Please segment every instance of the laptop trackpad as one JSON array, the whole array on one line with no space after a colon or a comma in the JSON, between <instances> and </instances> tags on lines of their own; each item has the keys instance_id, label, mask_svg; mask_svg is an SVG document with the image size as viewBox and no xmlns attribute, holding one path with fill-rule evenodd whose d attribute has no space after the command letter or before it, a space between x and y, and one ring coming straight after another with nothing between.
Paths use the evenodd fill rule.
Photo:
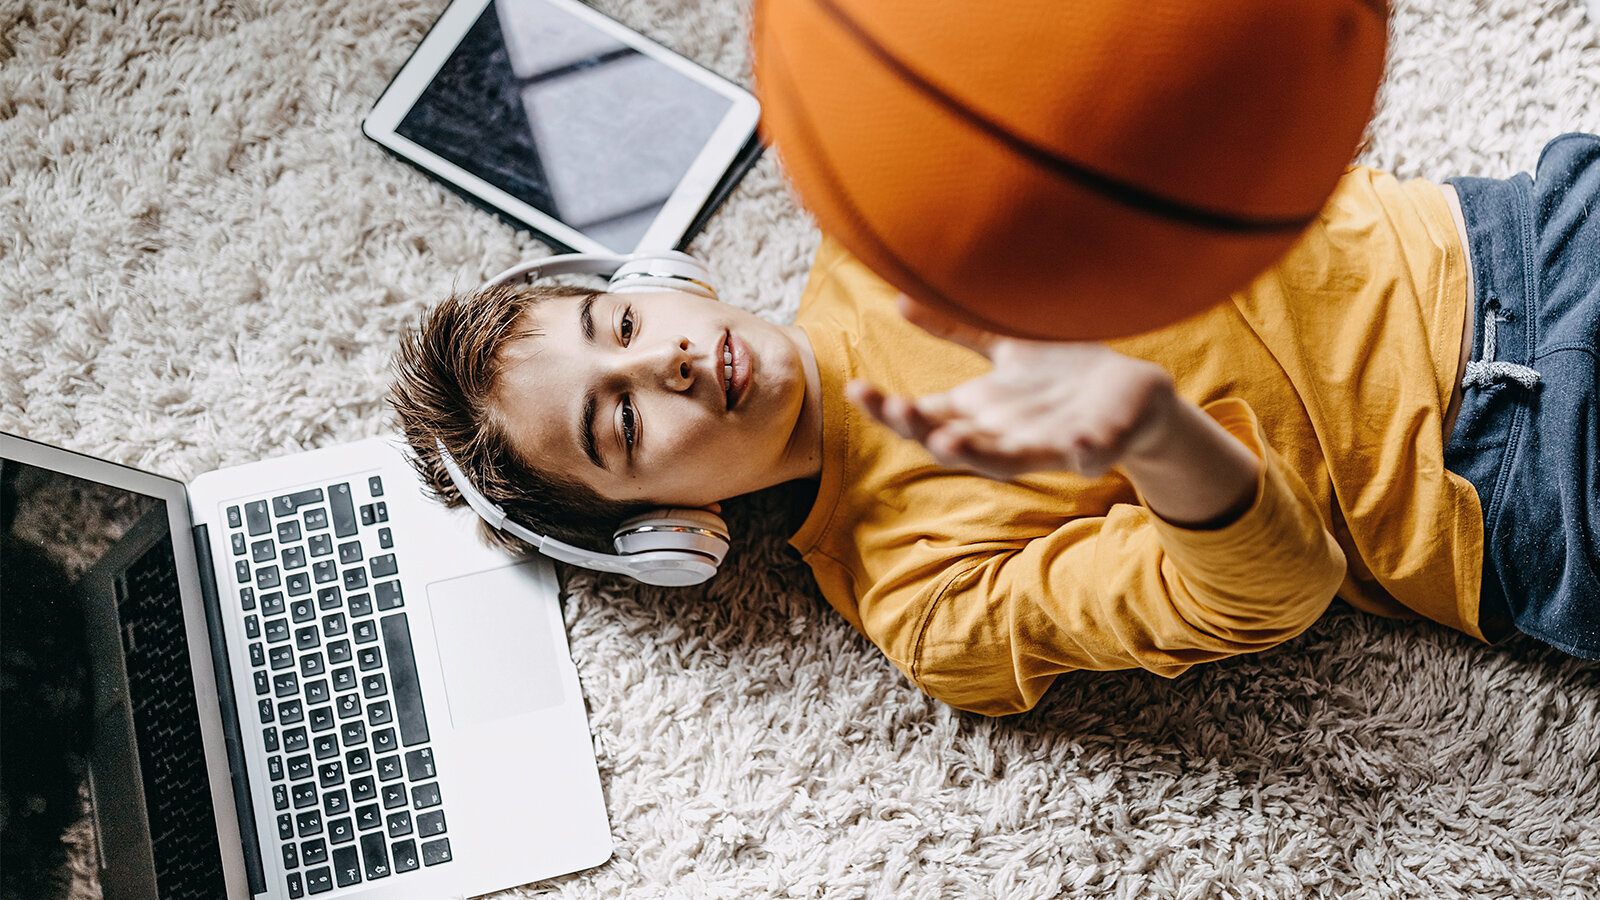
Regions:
<instances>
[{"instance_id":1,"label":"laptop trackpad","mask_svg":"<svg viewBox=\"0 0 1600 900\"><path fill-rule=\"evenodd\" d=\"M565 653L551 629L560 619L556 598L535 574L533 565L515 565L429 584L427 590L453 726L459 729L560 704L564 696L557 662Z\"/></svg>"}]
</instances>

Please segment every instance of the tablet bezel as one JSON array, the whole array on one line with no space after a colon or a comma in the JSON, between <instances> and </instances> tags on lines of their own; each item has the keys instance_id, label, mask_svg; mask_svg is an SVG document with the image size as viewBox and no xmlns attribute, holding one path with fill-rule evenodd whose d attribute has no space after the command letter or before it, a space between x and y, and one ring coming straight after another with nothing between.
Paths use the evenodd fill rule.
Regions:
<instances>
[{"instance_id":1,"label":"tablet bezel","mask_svg":"<svg viewBox=\"0 0 1600 900\"><path fill-rule=\"evenodd\" d=\"M553 4L651 58L669 66L730 100L730 107L635 247L610 247L521 200L398 133L397 128L492 0L452 0L382 93L361 124L363 134L403 160L421 169L470 201L564 249L594 253L628 253L677 248L687 242L708 203L717 199L724 176L746 156L759 119L759 104L750 92L576 0L540 0Z\"/></svg>"}]
</instances>

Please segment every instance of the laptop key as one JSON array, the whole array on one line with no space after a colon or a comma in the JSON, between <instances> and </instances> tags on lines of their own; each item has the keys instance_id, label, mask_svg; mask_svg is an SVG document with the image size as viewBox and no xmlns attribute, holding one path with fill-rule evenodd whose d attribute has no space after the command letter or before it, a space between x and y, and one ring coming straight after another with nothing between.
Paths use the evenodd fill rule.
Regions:
<instances>
[{"instance_id":1,"label":"laptop key","mask_svg":"<svg viewBox=\"0 0 1600 900\"><path fill-rule=\"evenodd\" d=\"M286 875L286 885L289 897L293 900L304 897L304 889L302 879L302 874L298 872L291 872Z\"/></svg>"},{"instance_id":2,"label":"laptop key","mask_svg":"<svg viewBox=\"0 0 1600 900\"><path fill-rule=\"evenodd\" d=\"M288 809L290 805L290 800L287 788L283 785L279 784L274 784L272 788L273 801L275 810L280 811Z\"/></svg>"},{"instance_id":3,"label":"laptop key","mask_svg":"<svg viewBox=\"0 0 1600 900\"><path fill-rule=\"evenodd\" d=\"M383 696L387 693L387 684L383 673L379 672L367 676L362 679L362 689L363 695L367 700Z\"/></svg>"},{"instance_id":4,"label":"laptop key","mask_svg":"<svg viewBox=\"0 0 1600 900\"><path fill-rule=\"evenodd\" d=\"M367 720L370 726L384 725L393 721L393 713L389 701L381 700L367 706Z\"/></svg>"},{"instance_id":5,"label":"laptop key","mask_svg":"<svg viewBox=\"0 0 1600 900\"><path fill-rule=\"evenodd\" d=\"M258 711L261 724L271 724L274 720L274 714L273 705L271 699L263 699L258 702Z\"/></svg>"},{"instance_id":6,"label":"laptop key","mask_svg":"<svg viewBox=\"0 0 1600 900\"><path fill-rule=\"evenodd\" d=\"M366 741L366 732L364 723L358 720L351 722L346 722L341 727L341 737L345 747L351 747L358 745L364 745Z\"/></svg>"},{"instance_id":7,"label":"laptop key","mask_svg":"<svg viewBox=\"0 0 1600 900\"><path fill-rule=\"evenodd\" d=\"M348 602L349 613L352 618L356 618L371 615L373 611L371 596L365 593L351 595Z\"/></svg>"},{"instance_id":8,"label":"laptop key","mask_svg":"<svg viewBox=\"0 0 1600 900\"><path fill-rule=\"evenodd\" d=\"M342 814L349 810L349 800L345 789L336 789L324 791L323 800L324 812L330 817Z\"/></svg>"},{"instance_id":9,"label":"laptop key","mask_svg":"<svg viewBox=\"0 0 1600 900\"><path fill-rule=\"evenodd\" d=\"M285 580L286 590L290 596L297 596L309 594L312 589L310 578L306 572L298 572L288 575Z\"/></svg>"},{"instance_id":10,"label":"laptop key","mask_svg":"<svg viewBox=\"0 0 1600 900\"><path fill-rule=\"evenodd\" d=\"M328 849L324 838L312 838L301 843L300 850L301 859L303 864L309 866L328 861Z\"/></svg>"},{"instance_id":11,"label":"laptop key","mask_svg":"<svg viewBox=\"0 0 1600 900\"><path fill-rule=\"evenodd\" d=\"M300 809L317 805L318 799L316 784L309 782L293 785L292 792L293 803L296 809Z\"/></svg>"},{"instance_id":12,"label":"laptop key","mask_svg":"<svg viewBox=\"0 0 1600 900\"><path fill-rule=\"evenodd\" d=\"M393 547L393 541L391 529L386 527L378 529L379 544L382 549L389 549Z\"/></svg>"},{"instance_id":13,"label":"laptop key","mask_svg":"<svg viewBox=\"0 0 1600 900\"><path fill-rule=\"evenodd\" d=\"M298 868L300 864L298 850L293 842L284 844L281 848L283 863L286 869Z\"/></svg>"},{"instance_id":14,"label":"laptop key","mask_svg":"<svg viewBox=\"0 0 1600 900\"><path fill-rule=\"evenodd\" d=\"M362 879L356 847L352 846L335 849L333 853L333 867L338 887L345 887L360 883Z\"/></svg>"},{"instance_id":15,"label":"laptop key","mask_svg":"<svg viewBox=\"0 0 1600 900\"><path fill-rule=\"evenodd\" d=\"M268 657L271 669L276 671L293 666L295 660L293 648L287 645L280 645L272 648L268 653Z\"/></svg>"},{"instance_id":16,"label":"laptop key","mask_svg":"<svg viewBox=\"0 0 1600 900\"><path fill-rule=\"evenodd\" d=\"M251 547L252 561L259 564L273 561L276 551L274 542L270 538L252 542Z\"/></svg>"},{"instance_id":17,"label":"laptop key","mask_svg":"<svg viewBox=\"0 0 1600 900\"><path fill-rule=\"evenodd\" d=\"M416 818L416 827L418 836L423 838L435 836L446 832L446 825L443 810L435 810L425 813L419 813Z\"/></svg>"},{"instance_id":18,"label":"laptop key","mask_svg":"<svg viewBox=\"0 0 1600 900\"><path fill-rule=\"evenodd\" d=\"M350 641L341 639L336 641L330 641L327 646L328 661L333 664L338 664L348 662L352 659L354 655ZM352 681L341 687L335 687L339 690L345 690L354 686L352 673Z\"/></svg>"},{"instance_id":19,"label":"laptop key","mask_svg":"<svg viewBox=\"0 0 1600 900\"><path fill-rule=\"evenodd\" d=\"M359 696L355 694L346 694L340 696L336 702L339 717L342 719L360 716L361 708Z\"/></svg>"},{"instance_id":20,"label":"laptop key","mask_svg":"<svg viewBox=\"0 0 1600 900\"><path fill-rule=\"evenodd\" d=\"M304 515L305 526L307 531L316 531L328 529L328 518L326 510L320 507L312 509L306 511Z\"/></svg>"},{"instance_id":21,"label":"laptop key","mask_svg":"<svg viewBox=\"0 0 1600 900\"><path fill-rule=\"evenodd\" d=\"M370 643L378 640L379 630L374 620L365 620L354 624L352 631L353 638L357 644Z\"/></svg>"},{"instance_id":22,"label":"laptop key","mask_svg":"<svg viewBox=\"0 0 1600 900\"><path fill-rule=\"evenodd\" d=\"M411 871L418 868L419 862L415 840L407 839L395 843L391 845L393 865L393 871L398 873Z\"/></svg>"},{"instance_id":23,"label":"laptop key","mask_svg":"<svg viewBox=\"0 0 1600 900\"><path fill-rule=\"evenodd\" d=\"M227 517L229 528L240 528L243 524L240 507L236 505L227 507Z\"/></svg>"},{"instance_id":24,"label":"laptop key","mask_svg":"<svg viewBox=\"0 0 1600 900\"><path fill-rule=\"evenodd\" d=\"M317 590L317 601L319 609L326 611L339 608L342 604L342 599L340 588L335 585Z\"/></svg>"},{"instance_id":25,"label":"laptop key","mask_svg":"<svg viewBox=\"0 0 1600 900\"><path fill-rule=\"evenodd\" d=\"M326 703L331 696L327 679L317 679L306 684L305 691L305 699L307 703L314 704Z\"/></svg>"},{"instance_id":26,"label":"laptop key","mask_svg":"<svg viewBox=\"0 0 1600 900\"><path fill-rule=\"evenodd\" d=\"M304 720L304 710L300 699L289 699L279 703L278 707L279 725L285 725L295 724Z\"/></svg>"},{"instance_id":27,"label":"laptop key","mask_svg":"<svg viewBox=\"0 0 1600 900\"><path fill-rule=\"evenodd\" d=\"M366 569L357 567L345 570L343 574L343 584L346 591L350 591L359 590L366 587L368 583L367 580Z\"/></svg>"},{"instance_id":28,"label":"laptop key","mask_svg":"<svg viewBox=\"0 0 1600 900\"><path fill-rule=\"evenodd\" d=\"M282 757L275 754L269 756L267 764L269 776L272 781L281 781L284 777L284 769Z\"/></svg>"},{"instance_id":29,"label":"laptop key","mask_svg":"<svg viewBox=\"0 0 1600 900\"><path fill-rule=\"evenodd\" d=\"M384 877L389 874L389 864L385 836L381 831L361 835L360 840L361 855L365 866L366 877L370 880Z\"/></svg>"},{"instance_id":30,"label":"laptop key","mask_svg":"<svg viewBox=\"0 0 1600 900\"><path fill-rule=\"evenodd\" d=\"M452 859L450 849L449 838L441 838L436 840L422 843L422 856L424 865L430 866L450 861Z\"/></svg>"},{"instance_id":31,"label":"laptop key","mask_svg":"<svg viewBox=\"0 0 1600 900\"><path fill-rule=\"evenodd\" d=\"M407 806L408 798L404 783L384 785L382 789L382 801L385 809L390 809Z\"/></svg>"},{"instance_id":32,"label":"laptop key","mask_svg":"<svg viewBox=\"0 0 1600 900\"><path fill-rule=\"evenodd\" d=\"M322 618L322 626L324 637L333 638L345 634L349 629L343 613L330 613Z\"/></svg>"},{"instance_id":33,"label":"laptop key","mask_svg":"<svg viewBox=\"0 0 1600 900\"><path fill-rule=\"evenodd\" d=\"M339 753L337 736L332 734L319 735L313 742L313 752L316 759L321 760L336 757Z\"/></svg>"},{"instance_id":34,"label":"laptop key","mask_svg":"<svg viewBox=\"0 0 1600 900\"><path fill-rule=\"evenodd\" d=\"M291 638L287 619L279 617L267 621L264 630L264 634L268 643L280 643Z\"/></svg>"},{"instance_id":35,"label":"laptop key","mask_svg":"<svg viewBox=\"0 0 1600 900\"><path fill-rule=\"evenodd\" d=\"M294 543L299 541L301 537L301 531L298 521L293 520L289 520L278 523L277 532L280 541L284 543Z\"/></svg>"},{"instance_id":36,"label":"laptop key","mask_svg":"<svg viewBox=\"0 0 1600 900\"><path fill-rule=\"evenodd\" d=\"M283 548L280 554L280 561L285 571L305 568L307 564L304 548L297 546Z\"/></svg>"},{"instance_id":37,"label":"laptop key","mask_svg":"<svg viewBox=\"0 0 1600 900\"><path fill-rule=\"evenodd\" d=\"M364 831L379 827L382 823L382 815L378 805L374 803L361 806L356 810L355 823L358 829Z\"/></svg>"},{"instance_id":38,"label":"laptop key","mask_svg":"<svg viewBox=\"0 0 1600 900\"><path fill-rule=\"evenodd\" d=\"M291 780L299 780L309 778L314 774L314 767L310 754L301 754L287 759L287 769Z\"/></svg>"},{"instance_id":39,"label":"laptop key","mask_svg":"<svg viewBox=\"0 0 1600 900\"><path fill-rule=\"evenodd\" d=\"M364 747L357 747L346 754L347 769L352 773L356 773L370 771L372 767L372 759L370 751Z\"/></svg>"},{"instance_id":40,"label":"laptop key","mask_svg":"<svg viewBox=\"0 0 1600 900\"><path fill-rule=\"evenodd\" d=\"M250 611L256 609L256 600L254 588L247 586L240 589L239 593L242 611Z\"/></svg>"},{"instance_id":41,"label":"laptop key","mask_svg":"<svg viewBox=\"0 0 1600 900\"><path fill-rule=\"evenodd\" d=\"M235 569L236 579L238 583L242 584L249 583L251 576L250 567L248 562L241 560L235 563Z\"/></svg>"},{"instance_id":42,"label":"laptop key","mask_svg":"<svg viewBox=\"0 0 1600 900\"><path fill-rule=\"evenodd\" d=\"M264 653L263 644L259 642L249 644L249 652L251 665L258 668L266 665L266 657Z\"/></svg>"},{"instance_id":43,"label":"laptop key","mask_svg":"<svg viewBox=\"0 0 1600 900\"><path fill-rule=\"evenodd\" d=\"M306 888L309 894L313 895L327 892L333 889L331 870L325 866L306 871Z\"/></svg>"},{"instance_id":44,"label":"laptop key","mask_svg":"<svg viewBox=\"0 0 1600 900\"><path fill-rule=\"evenodd\" d=\"M413 829L411 814L407 809L387 815L386 820L386 832L390 838L398 838L412 833Z\"/></svg>"},{"instance_id":45,"label":"laptop key","mask_svg":"<svg viewBox=\"0 0 1600 900\"><path fill-rule=\"evenodd\" d=\"M333 551L333 540L328 534L317 534L308 538L307 545L310 557L315 558L330 555Z\"/></svg>"},{"instance_id":46,"label":"laptop key","mask_svg":"<svg viewBox=\"0 0 1600 900\"><path fill-rule=\"evenodd\" d=\"M373 578L382 578L391 576L397 573L398 569L395 554L385 554L372 558L368 563L370 572Z\"/></svg>"},{"instance_id":47,"label":"laptop key","mask_svg":"<svg viewBox=\"0 0 1600 900\"><path fill-rule=\"evenodd\" d=\"M381 476L374 475L369 477L368 481L369 495L375 498L384 496L383 486Z\"/></svg>"},{"instance_id":48,"label":"laptop key","mask_svg":"<svg viewBox=\"0 0 1600 900\"><path fill-rule=\"evenodd\" d=\"M359 541L350 541L338 545L340 564L349 565L363 560L363 551Z\"/></svg>"},{"instance_id":49,"label":"laptop key","mask_svg":"<svg viewBox=\"0 0 1600 900\"><path fill-rule=\"evenodd\" d=\"M273 683L275 695L280 698L292 696L299 694L299 682L297 674L293 670L273 676Z\"/></svg>"},{"instance_id":50,"label":"laptop key","mask_svg":"<svg viewBox=\"0 0 1600 900\"><path fill-rule=\"evenodd\" d=\"M285 613L286 608L284 595L280 592L271 592L260 596L260 612L263 617L277 616Z\"/></svg>"},{"instance_id":51,"label":"laptop key","mask_svg":"<svg viewBox=\"0 0 1600 900\"><path fill-rule=\"evenodd\" d=\"M393 728L385 728L373 731L373 751L380 753L386 753L398 748L395 732Z\"/></svg>"},{"instance_id":52,"label":"laptop key","mask_svg":"<svg viewBox=\"0 0 1600 900\"><path fill-rule=\"evenodd\" d=\"M318 584L323 584L336 580L339 576L338 566L331 560L324 560L313 564L313 579Z\"/></svg>"},{"instance_id":53,"label":"laptop key","mask_svg":"<svg viewBox=\"0 0 1600 900\"><path fill-rule=\"evenodd\" d=\"M315 620L317 613L316 608L311 598L293 600L289 605L290 616L295 624L301 624Z\"/></svg>"},{"instance_id":54,"label":"laptop key","mask_svg":"<svg viewBox=\"0 0 1600 900\"><path fill-rule=\"evenodd\" d=\"M295 641L297 649L303 652L316 648L322 643L318 627L314 625L309 625L295 630Z\"/></svg>"},{"instance_id":55,"label":"laptop key","mask_svg":"<svg viewBox=\"0 0 1600 900\"><path fill-rule=\"evenodd\" d=\"M334 670L332 677L332 686L335 691L347 691L355 688L357 681L354 667L348 666L343 666ZM335 645L329 645L329 656L332 658Z\"/></svg>"},{"instance_id":56,"label":"laptop key","mask_svg":"<svg viewBox=\"0 0 1600 900\"><path fill-rule=\"evenodd\" d=\"M233 556L243 556L247 551L247 542L245 536L240 532L235 532L230 537L230 542Z\"/></svg>"},{"instance_id":57,"label":"laptop key","mask_svg":"<svg viewBox=\"0 0 1600 900\"><path fill-rule=\"evenodd\" d=\"M271 753L279 750L279 741L278 732L275 727L266 727L263 732L264 751Z\"/></svg>"},{"instance_id":58,"label":"laptop key","mask_svg":"<svg viewBox=\"0 0 1600 900\"><path fill-rule=\"evenodd\" d=\"M277 823L280 840L289 840L295 838L293 815L290 813L282 813L277 818Z\"/></svg>"},{"instance_id":59,"label":"laptop key","mask_svg":"<svg viewBox=\"0 0 1600 900\"><path fill-rule=\"evenodd\" d=\"M381 619L385 650L389 661L392 688L402 744L407 747L430 740L406 613L397 613Z\"/></svg>"},{"instance_id":60,"label":"laptop key","mask_svg":"<svg viewBox=\"0 0 1600 900\"><path fill-rule=\"evenodd\" d=\"M259 618L255 615L249 615L245 617L245 626L246 638L253 639L260 637L260 625Z\"/></svg>"},{"instance_id":61,"label":"laptop key","mask_svg":"<svg viewBox=\"0 0 1600 900\"><path fill-rule=\"evenodd\" d=\"M255 693L259 695L269 693L271 689L268 673L264 669L253 673L255 688Z\"/></svg>"},{"instance_id":62,"label":"laptop key","mask_svg":"<svg viewBox=\"0 0 1600 900\"><path fill-rule=\"evenodd\" d=\"M403 597L400 582L396 581L385 581L374 585L373 593L379 610L385 611L403 606Z\"/></svg>"},{"instance_id":63,"label":"laptop key","mask_svg":"<svg viewBox=\"0 0 1600 900\"><path fill-rule=\"evenodd\" d=\"M355 833L351 818L347 817L329 821L328 828L328 837L330 844L335 845L354 841Z\"/></svg>"},{"instance_id":64,"label":"laptop key","mask_svg":"<svg viewBox=\"0 0 1600 900\"><path fill-rule=\"evenodd\" d=\"M376 646L363 648L357 652L357 662L360 669L364 672L380 668L382 664L382 657L380 649ZM359 623L357 627L359 633L361 626L366 625L370 626L371 623Z\"/></svg>"},{"instance_id":65,"label":"laptop key","mask_svg":"<svg viewBox=\"0 0 1600 900\"><path fill-rule=\"evenodd\" d=\"M437 783L429 783L412 788L413 807L418 810L440 805L441 800L440 792Z\"/></svg>"},{"instance_id":66,"label":"laptop key","mask_svg":"<svg viewBox=\"0 0 1600 900\"><path fill-rule=\"evenodd\" d=\"M350 786L351 801L356 802L363 802L377 796L377 789L375 779L371 776L362 776L351 781Z\"/></svg>"},{"instance_id":67,"label":"laptop key","mask_svg":"<svg viewBox=\"0 0 1600 900\"><path fill-rule=\"evenodd\" d=\"M357 529L352 497L348 483L342 483L329 487L329 506L332 512L335 535L342 538L356 535Z\"/></svg>"},{"instance_id":68,"label":"laptop key","mask_svg":"<svg viewBox=\"0 0 1600 900\"><path fill-rule=\"evenodd\" d=\"M325 663L321 653L313 652L300 657L300 670L303 677L310 677L322 674L325 670ZM285 647L280 649L289 649Z\"/></svg>"},{"instance_id":69,"label":"laptop key","mask_svg":"<svg viewBox=\"0 0 1600 900\"><path fill-rule=\"evenodd\" d=\"M320 811L314 809L296 815L295 820L296 830L299 837L306 837L323 833L323 821Z\"/></svg>"},{"instance_id":70,"label":"laptop key","mask_svg":"<svg viewBox=\"0 0 1600 900\"><path fill-rule=\"evenodd\" d=\"M429 780L437 776L436 775L431 748L424 748L407 752L405 758L407 777L413 782Z\"/></svg>"},{"instance_id":71,"label":"laptop key","mask_svg":"<svg viewBox=\"0 0 1600 900\"><path fill-rule=\"evenodd\" d=\"M334 787L344 783L344 770L342 761L335 760L322 764L318 769L318 780L324 788Z\"/></svg>"},{"instance_id":72,"label":"laptop key","mask_svg":"<svg viewBox=\"0 0 1600 900\"><path fill-rule=\"evenodd\" d=\"M264 590L278 586L281 582L279 569L273 565L265 565L256 570L255 577L257 590Z\"/></svg>"},{"instance_id":73,"label":"laptop key","mask_svg":"<svg viewBox=\"0 0 1600 900\"><path fill-rule=\"evenodd\" d=\"M245 516L248 532L252 537L270 532L271 525L265 500L245 504Z\"/></svg>"},{"instance_id":74,"label":"laptop key","mask_svg":"<svg viewBox=\"0 0 1600 900\"><path fill-rule=\"evenodd\" d=\"M321 488L314 488L280 496L273 498L273 510L276 516L285 517L293 514L302 506L323 502L323 492Z\"/></svg>"},{"instance_id":75,"label":"laptop key","mask_svg":"<svg viewBox=\"0 0 1600 900\"><path fill-rule=\"evenodd\" d=\"M284 753L295 753L306 750L310 744L305 726L301 726L284 730L283 735Z\"/></svg>"},{"instance_id":76,"label":"laptop key","mask_svg":"<svg viewBox=\"0 0 1600 900\"><path fill-rule=\"evenodd\" d=\"M399 755L388 755L378 759L376 764L379 780L386 782L403 777L403 773ZM386 785L385 790L387 792L392 787L400 792L400 802L404 803L404 796L403 785ZM386 793L386 806L388 797Z\"/></svg>"}]
</instances>

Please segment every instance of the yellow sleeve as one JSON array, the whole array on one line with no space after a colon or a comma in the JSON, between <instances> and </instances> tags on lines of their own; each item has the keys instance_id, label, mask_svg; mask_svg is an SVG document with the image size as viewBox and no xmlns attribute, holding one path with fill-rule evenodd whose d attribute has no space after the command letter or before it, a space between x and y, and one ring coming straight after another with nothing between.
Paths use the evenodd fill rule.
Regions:
<instances>
[{"instance_id":1,"label":"yellow sleeve","mask_svg":"<svg viewBox=\"0 0 1600 900\"><path fill-rule=\"evenodd\" d=\"M951 566L936 580L900 666L923 691L956 707L994 716L1031 709L1058 674L1079 669L1105 670L1140 667L1172 678L1196 663L1269 648L1303 632L1326 610L1345 575L1345 556L1321 522L1309 490L1264 441L1252 410L1241 400L1227 399L1208 404L1206 411L1265 461L1253 505L1235 522L1215 530L1195 531L1168 524L1140 505L1118 504L1106 516L1079 518L1016 549L973 556Z\"/></svg>"}]
</instances>

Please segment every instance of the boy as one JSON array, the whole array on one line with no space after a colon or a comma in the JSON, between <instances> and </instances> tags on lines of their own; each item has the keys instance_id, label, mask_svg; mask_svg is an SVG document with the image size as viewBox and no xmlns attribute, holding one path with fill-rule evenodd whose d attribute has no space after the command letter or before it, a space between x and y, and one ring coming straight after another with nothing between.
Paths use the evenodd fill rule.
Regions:
<instances>
[{"instance_id":1,"label":"boy","mask_svg":"<svg viewBox=\"0 0 1600 900\"><path fill-rule=\"evenodd\" d=\"M1600 217L1586 213L1600 197L1600 137L1568 134L1545 148L1535 179L1458 179L1443 187L1355 168L1341 183L1321 218L1279 264L1225 304L1169 328L1105 345L1027 343L956 329L909 304L913 316L981 353L930 336L894 312L893 291L830 242L823 242L794 326L775 326L737 309L681 295L609 295L571 289L500 289L445 301L403 343L393 398L426 478L455 503L432 443L440 438L481 490L516 518L565 540L592 544L633 511L662 505L700 505L796 479L815 485L817 499L791 541L814 571L825 598L924 691L957 707L991 715L1028 710L1064 671L1142 667L1172 677L1196 663L1274 646L1308 628L1335 596L1380 615L1423 615L1485 640L1517 627L1575 655L1600 656L1596 346L1600 315ZM914 441L904 441L860 412L862 407ZM940 463L979 468L999 481Z\"/></svg>"}]
</instances>

